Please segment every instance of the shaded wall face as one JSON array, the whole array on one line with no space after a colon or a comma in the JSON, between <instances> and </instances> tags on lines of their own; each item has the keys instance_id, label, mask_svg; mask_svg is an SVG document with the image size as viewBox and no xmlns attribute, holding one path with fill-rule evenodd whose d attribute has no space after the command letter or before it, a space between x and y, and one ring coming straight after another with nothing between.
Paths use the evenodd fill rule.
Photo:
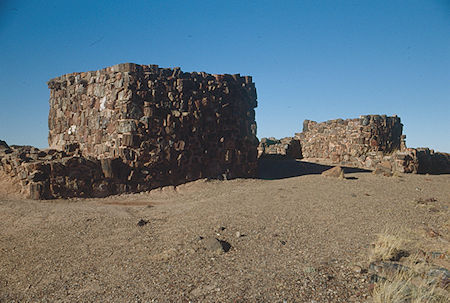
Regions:
<instances>
[{"instance_id":1,"label":"shaded wall face","mask_svg":"<svg viewBox=\"0 0 450 303\"><path fill-rule=\"evenodd\" d=\"M185 73L178 69L163 69L156 66L143 66L131 64L120 64L100 71L70 74L51 80L48 84L51 91L49 121L49 145L53 148L62 149L77 142L83 155L103 159L120 159L130 170L126 177L129 181L171 184L203 177L210 177L225 173L230 177L253 176L256 172L257 145L255 116L256 98L256 89L250 77L242 77L238 75L212 75L204 73Z\"/></svg>"},{"instance_id":2,"label":"shaded wall face","mask_svg":"<svg viewBox=\"0 0 450 303\"><path fill-rule=\"evenodd\" d=\"M399 117L391 117L375 115L363 116L359 119L351 119L345 120L339 119L318 123L314 121L305 120L303 132L297 135L301 142L302 154L304 158L318 158L329 159L334 162L341 162L343 161L359 163L363 163L367 155L378 155L382 156L390 154L403 148L402 125Z\"/></svg>"}]
</instances>

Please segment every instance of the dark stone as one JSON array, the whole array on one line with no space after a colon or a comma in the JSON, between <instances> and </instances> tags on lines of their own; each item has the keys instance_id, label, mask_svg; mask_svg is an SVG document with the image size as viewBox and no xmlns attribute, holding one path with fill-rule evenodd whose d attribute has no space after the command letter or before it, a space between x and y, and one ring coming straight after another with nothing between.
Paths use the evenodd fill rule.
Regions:
<instances>
[{"instance_id":1,"label":"dark stone","mask_svg":"<svg viewBox=\"0 0 450 303\"><path fill-rule=\"evenodd\" d=\"M141 227L149 223L147 222L149 221L142 219L140 219L137 224L137 226Z\"/></svg>"},{"instance_id":2,"label":"dark stone","mask_svg":"<svg viewBox=\"0 0 450 303\"><path fill-rule=\"evenodd\" d=\"M0 150L9 150L10 148L6 142L1 140L0 141Z\"/></svg>"},{"instance_id":3,"label":"dark stone","mask_svg":"<svg viewBox=\"0 0 450 303\"><path fill-rule=\"evenodd\" d=\"M79 144L77 143L70 143L72 144L68 144L64 146L64 151L69 154L71 154L77 151L78 149L79 151Z\"/></svg>"},{"instance_id":4,"label":"dark stone","mask_svg":"<svg viewBox=\"0 0 450 303\"><path fill-rule=\"evenodd\" d=\"M101 164L102 171L106 179L107 178L114 178L114 174L113 170L112 159L102 159L100 160Z\"/></svg>"}]
</instances>

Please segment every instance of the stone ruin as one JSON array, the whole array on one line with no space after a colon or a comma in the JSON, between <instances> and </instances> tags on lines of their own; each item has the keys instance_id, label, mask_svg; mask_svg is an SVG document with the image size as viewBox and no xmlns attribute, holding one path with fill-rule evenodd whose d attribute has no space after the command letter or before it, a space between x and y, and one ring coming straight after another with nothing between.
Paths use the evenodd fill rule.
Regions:
<instances>
[{"instance_id":1,"label":"stone ruin","mask_svg":"<svg viewBox=\"0 0 450 303\"><path fill-rule=\"evenodd\" d=\"M49 81L50 99L48 150L41 150L31 147L7 146L6 142L0 150L0 170L10 178L20 183L24 194L29 198L44 199L74 197L100 197L119 193L144 191L167 185L176 185L201 178L222 178L255 177L257 172L257 144L255 114L254 109L257 105L255 86L250 76L230 75L214 75L201 72L186 73L177 68L161 68L156 65L140 65L128 63L113 66L97 71L67 74Z\"/></svg>"},{"instance_id":2,"label":"stone ruin","mask_svg":"<svg viewBox=\"0 0 450 303\"><path fill-rule=\"evenodd\" d=\"M271 155L276 156L276 155L293 159L300 159L304 157L302 157L300 141L292 137L287 137L279 139L273 137L268 138L262 138L258 146L258 157L265 155Z\"/></svg>"},{"instance_id":3,"label":"stone ruin","mask_svg":"<svg viewBox=\"0 0 450 303\"><path fill-rule=\"evenodd\" d=\"M294 137L288 137L280 140L262 138L258 148L259 157L269 155L282 155L294 158L305 159L326 164L336 164L373 170L386 174L394 172L409 173L429 173L433 174L450 173L450 154L444 153L437 153L427 148L407 148L405 142L406 135L402 135L403 126L398 116L389 117L385 115L366 115L356 119L339 119L318 123L314 121L304 120L302 133L296 133Z\"/></svg>"},{"instance_id":4,"label":"stone ruin","mask_svg":"<svg viewBox=\"0 0 450 303\"><path fill-rule=\"evenodd\" d=\"M49 149L42 150L29 146L10 146L0 140L0 181L9 181L26 197L34 199L46 199L76 197L103 197L114 194L144 191L168 185L176 185L201 178L221 178L256 177L258 158L270 155L309 160L325 164L337 164L374 170L389 175L394 172L411 173L450 173L450 155L423 148L407 148L400 118L375 115L362 116L358 119L332 120L320 123L305 120L302 132L283 139L265 138L258 144L254 109L257 105L255 86L250 76L230 75L214 75L201 72L186 73L177 68L160 68L155 65L141 65L126 63L96 71L67 74L49 81L50 94L49 131Z\"/></svg>"}]
</instances>

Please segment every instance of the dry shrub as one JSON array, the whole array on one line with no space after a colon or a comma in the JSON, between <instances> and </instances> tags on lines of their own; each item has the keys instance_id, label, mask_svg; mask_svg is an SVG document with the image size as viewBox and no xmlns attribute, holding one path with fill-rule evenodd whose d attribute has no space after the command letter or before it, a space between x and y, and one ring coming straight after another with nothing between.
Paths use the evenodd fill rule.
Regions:
<instances>
[{"instance_id":1,"label":"dry shrub","mask_svg":"<svg viewBox=\"0 0 450 303\"><path fill-rule=\"evenodd\" d=\"M413 278L407 278L407 276L401 273L388 280L376 284L372 294L373 302L376 303L447 303L449 294L445 290L437 288L426 279L422 280L419 285L415 285Z\"/></svg>"},{"instance_id":2,"label":"dry shrub","mask_svg":"<svg viewBox=\"0 0 450 303\"><path fill-rule=\"evenodd\" d=\"M407 251L406 247L409 242L403 235L404 231L391 232L387 230L383 233L378 235L378 237L375 243L373 243L373 247L371 252L370 259L371 262L376 261L397 261L403 256L407 256Z\"/></svg>"},{"instance_id":3,"label":"dry shrub","mask_svg":"<svg viewBox=\"0 0 450 303\"><path fill-rule=\"evenodd\" d=\"M376 284L376 285L373 291L372 297L374 303L401 303L410 301L412 295L411 288L408 282L401 279L398 279L390 281L387 280Z\"/></svg>"},{"instance_id":4,"label":"dry shrub","mask_svg":"<svg viewBox=\"0 0 450 303\"><path fill-rule=\"evenodd\" d=\"M416 253L403 260L402 263L407 269L398 271L388 276L386 280L376 283L372 294L373 302L378 303L440 303L449 302L449 293L446 289L438 288L436 278L426 274L434 267L424 259L423 255ZM371 261L391 261L397 257L399 252L416 249L419 244L412 233L406 233L405 230L391 233L385 232L379 235L377 241L374 243L370 257Z\"/></svg>"}]
</instances>

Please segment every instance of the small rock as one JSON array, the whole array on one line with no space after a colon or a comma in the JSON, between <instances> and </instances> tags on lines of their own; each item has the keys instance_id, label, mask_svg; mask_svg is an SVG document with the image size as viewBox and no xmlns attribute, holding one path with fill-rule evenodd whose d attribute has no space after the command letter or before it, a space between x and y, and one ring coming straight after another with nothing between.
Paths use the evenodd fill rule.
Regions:
<instances>
[{"instance_id":1,"label":"small rock","mask_svg":"<svg viewBox=\"0 0 450 303\"><path fill-rule=\"evenodd\" d=\"M369 294L372 294L374 290L375 286L375 282L371 282L368 286L368 290Z\"/></svg>"},{"instance_id":2,"label":"small rock","mask_svg":"<svg viewBox=\"0 0 450 303\"><path fill-rule=\"evenodd\" d=\"M430 254L431 258L446 259L447 257L448 256L444 253L440 252L431 252Z\"/></svg>"},{"instance_id":3,"label":"small rock","mask_svg":"<svg viewBox=\"0 0 450 303\"><path fill-rule=\"evenodd\" d=\"M392 171L392 164L388 161L383 161L378 165L381 167L385 168L390 171Z\"/></svg>"},{"instance_id":4,"label":"small rock","mask_svg":"<svg viewBox=\"0 0 450 303\"><path fill-rule=\"evenodd\" d=\"M322 175L323 176L339 178L343 179L344 177L344 173L343 169L339 166L337 166L322 172L321 176Z\"/></svg>"},{"instance_id":5,"label":"small rock","mask_svg":"<svg viewBox=\"0 0 450 303\"><path fill-rule=\"evenodd\" d=\"M431 228L425 228L425 231L428 236L434 238L434 237L438 237L441 236L440 233L439 233Z\"/></svg>"},{"instance_id":6,"label":"small rock","mask_svg":"<svg viewBox=\"0 0 450 303\"><path fill-rule=\"evenodd\" d=\"M215 286L211 285L202 285L196 288L191 291L191 295L197 297L195 296L199 296L207 294L215 290Z\"/></svg>"},{"instance_id":7,"label":"small rock","mask_svg":"<svg viewBox=\"0 0 450 303\"><path fill-rule=\"evenodd\" d=\"M240 231L236 232L235 236L236 234L236 238L239 238L243 235L239 232Z\"/></svg>"},{"instance_id":8,"label":"small rock","mask_svg":"<svg viewBox=\"0 0 450 303\"><path fill-rule=\"evenodd\" d=\"M149 223L147 222L149 221L142 219L141 218L137 224L137 226L140 226L141 227Z\"/></svg>"},{"instance_id":9,"label":"small rock","mask_svg":"<svg viewBox=\"0 0 450 303\"><path fill-rule=\"evenodd\" d=\"M6 150L10 149L10 148L6 142L1 140L0 141L0 150Z\"/></svg>"},{"instance_id":10,"label":"small rock","mask_svg":"<svg viewBox=\"0 0 450 303\"><path fill-rule=\"evenodd\" d=\"M353 271L357 273L361 273L363 269L361 269L363 268L357 265L356 265L352 267L352 271Z\"/></svg>"},{"instance_id":11,"label":"small rock","mask_svg":"<svg viewBox=\"0 0 450 303\"><path fill-rule=\"evenodd\" d=\"M373 174L378 175L382 175L387 177L391 177L393 175L392 170L380 165L378 166L377 166L373 172Z\"/></svg>"},{"instance_id":12,"label":"small rock","mask_svg":"<svg viewBox=\"0 0 450 303\"><path fill-rule=\"evenodd\" d=\"M314 267L308 266L309 267L305 267L303 270L304 273L312 273L316 272L316 269Z\"/></svg>"},{"instance_id":13,"label":"small rock","mask_svg":"<svg viewBox=\"0 0 450 303\"><path fill-rule=\"evenodd\" d=\"M286 241L280 240L280 242L282 245L286 245Z\"/></svg>"},{"instance_id":14,"label":"small rock","mask_svg":"<svg viewBox=\"0 0 450 303\"><path fill-rule=\"evenodd\" d=\"M227 252L231 249L231 245L227 242L213 237L209 237L204 241L205 249L209 251L218 252Z\"/></svg>"},{"instance_id":15,"label":"small rock","mask_svg":"<svg viewBox=\"0 0 450 303\"><path fill-rule=\"evenodd\" d=\"M370 280L369 280L371 284L377 283L380 282L386 281L387 279L376 274L372 274L370 277Z\"/></svg>"},{"instance_id":16,"label":"small rock","mask_svg":"<svg viewBox=\"0 0 450 303\"><path fill-rule=\"evenodd\" d=\"M175 256L179 253L178 252L176 249L172 248L151 256L149 257L153 260L164 261L166 261L172 258L177 257Z\"/></svg>"},{"instance_id":17,"label":"small rock","mask_svg":"<svg viewBox=\"0 0 450 303\"><path fill-rule=\"evenodd\" d=\"M429 270L427 274L427 275L437 277L441 277L439 276L446 277L448 279L450 279L450 271L445 268L441 267L442 268L434 268Z\"/></svg>"},{"instance_id":18,"label":"small rock","mask_svg":"<svg viewBox=\"0 0 450 303\"><path fill-rule=\"evenodd\" d=\"M377 275L379 274L392 276L402 272L409 272L410 268L406 266L399 263L389 262L371 262L369 265L369 271Z\"/></svg>"}]
</instances>

